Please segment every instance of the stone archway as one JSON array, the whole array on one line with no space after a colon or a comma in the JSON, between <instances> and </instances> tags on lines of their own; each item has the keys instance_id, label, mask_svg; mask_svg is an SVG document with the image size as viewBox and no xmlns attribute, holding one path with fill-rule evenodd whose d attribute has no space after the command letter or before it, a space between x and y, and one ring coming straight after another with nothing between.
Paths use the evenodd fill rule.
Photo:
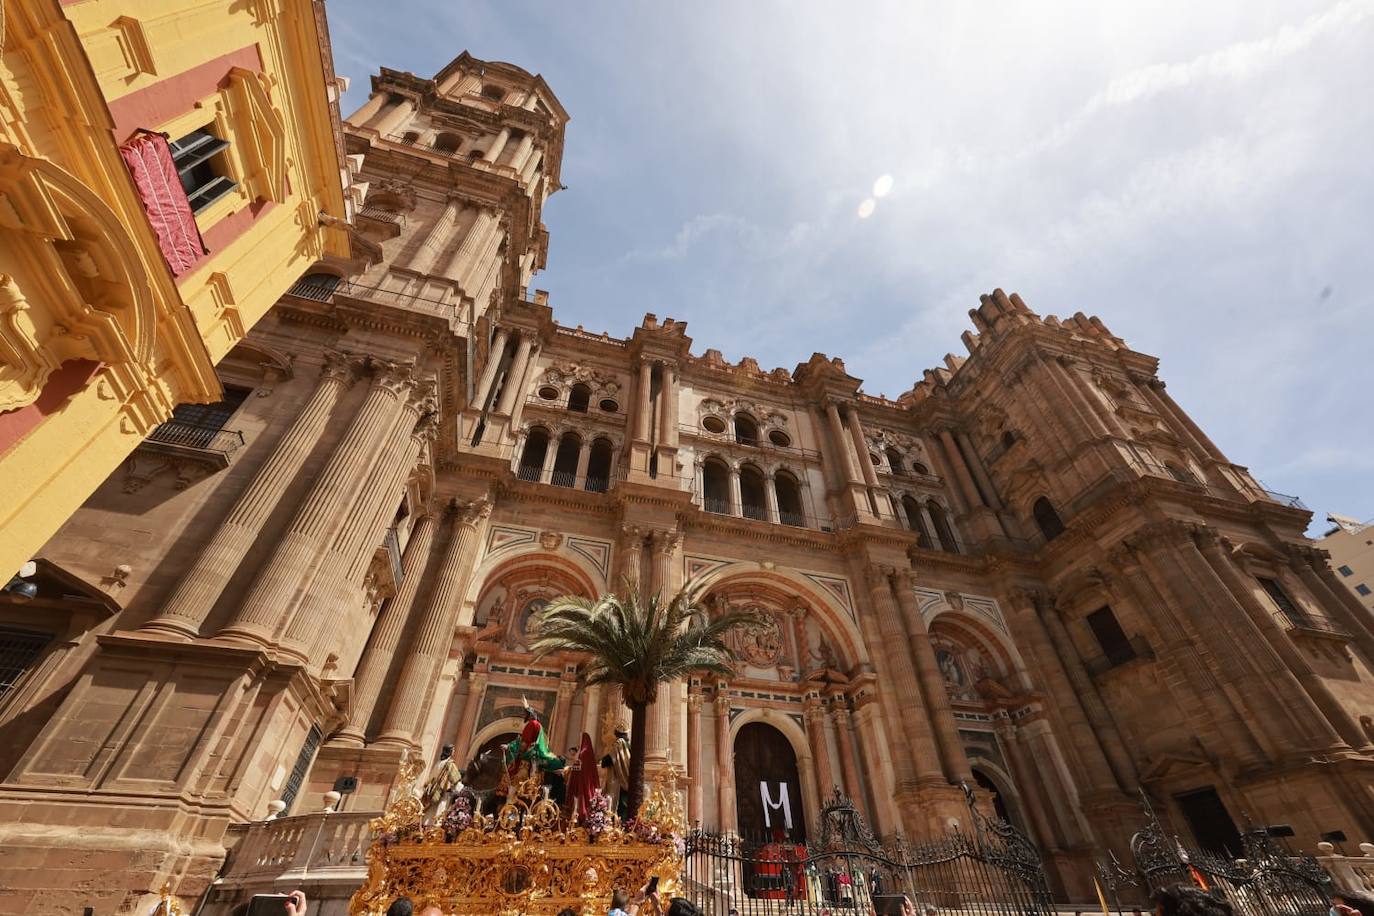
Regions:
<instances>
[{"instance_id":1,"label":"stone archway","mask_svg":"<svg viewBox=\"0 0 1374 916\"><path fill-rule=\"evenodd\" d=\"M752 721L741 726L735 734L733 746L737 821L740 834L749 839L764 841L776 839L779 830L788 841L804 842L806 835L806 790L802 781L797 754L790 740L782 731L765 721Z\"/></svg>"}]
</instances>

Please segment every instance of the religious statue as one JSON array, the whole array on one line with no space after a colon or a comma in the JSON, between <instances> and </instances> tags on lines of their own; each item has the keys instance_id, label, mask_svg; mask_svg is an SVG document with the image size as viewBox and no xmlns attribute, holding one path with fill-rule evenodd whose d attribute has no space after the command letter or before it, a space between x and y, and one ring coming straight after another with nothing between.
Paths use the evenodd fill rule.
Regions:
<instances>
[{"instance_id":1,"label":"religious statue","mask_svg":"<svg viewBox=\"0 0 1374 916\"><path fill-rule=\"evenodd\" d=\"M437 823L443 816L446 810L463 787L462 774L453 758L454 746L444 745L441 752L438 766L426 785L422 797L425 806L424 823L429 824Z\"/></svg>"},{"instance_id":2,"label":"religious statue","mask_svg":"<svg viewBox=\"0 0 1374 916\"><path fill-rule=\"evenodd\" d=\"M621 817L625 816L628 804L630 749L629 735L623 724L616 724L614 731L614 742L608 753L601 758L600 765L605 772L603 778L603 790L616 806L616 814Z\"/></svg>"},{"instance_id":3,"label":"religious statue","mask_svg":"<svg viewBox=\"0 0 1374 916\"><path fill-rule=\"evenodd\" d=\"M597 762L592 746L591 736L584 732L579 746L576 750L573 761L566 772L567 790L568 800L574 816L581 822L586 823L591 810L592 797L599 788L599 780L597 770Z\"/></svg>"},{"instance_id":4,"label":"religious statue","mask_svg":"<svg viewBox=\"0 0 1374 916\"><path fill-rule=\"evenodd\" d=\"M519 735L504 747L508 786L516 786L538 773L542 784L551 787L550 797L556 802L562 803L564 785L562 772L567 766L565 759L554 754L549 750L546 732L535 711L526 701L524 705L524 724Z\"/></svg>"}]
</instances>

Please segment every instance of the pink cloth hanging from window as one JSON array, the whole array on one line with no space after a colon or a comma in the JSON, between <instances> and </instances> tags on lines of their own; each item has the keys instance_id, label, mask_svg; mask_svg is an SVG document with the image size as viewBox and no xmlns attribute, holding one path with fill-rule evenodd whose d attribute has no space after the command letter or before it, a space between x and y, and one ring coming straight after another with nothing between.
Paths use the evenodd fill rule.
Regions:
<instances>
[{"instance_id":1,"label":"pink cloth hanging from window","mask_svg":"<svg viewBox=\"0 0 1374 916\"><path fill-rule=\"evenodd\" d=\"M120 147L121 155L129 169L162 253L174 277L178 277L190 271L205 255L206 251L165 137L151 132L138 131Z\"/></svg>"}]
</instances>

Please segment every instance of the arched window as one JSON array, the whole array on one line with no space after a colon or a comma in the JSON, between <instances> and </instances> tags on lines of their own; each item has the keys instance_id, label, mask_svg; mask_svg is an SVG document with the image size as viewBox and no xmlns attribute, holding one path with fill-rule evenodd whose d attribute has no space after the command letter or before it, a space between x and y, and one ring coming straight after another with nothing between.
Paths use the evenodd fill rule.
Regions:
<instances>
[{"instance_id":1,"label":"arched window","mask_svg":"<svg viewBox=\"0 0 1374 916\"><path fill-rule=\"evenodd\" d=\"M438 135L434 141L433 146L436 151L451 154L458 152L462 145L462 137L456 134L448 132L443 132Z\"/></svg>"},{"instance_id":2,"label":"arched window","mask_svg":"<svg viewBox=\"0 0 1374 916\"><path fill-rule=\"evenodd\" d=\"M412 130L405 132L401 139L401 142L408 145L412 145L418 142L420 138L420 133Z\"/></svg>"},{"instance_id":3,"label":"arched window","mask_svg":"<svg viewBox=\"0 0 1374 916\"><path fill-rule=\"evenodd\" d=\"M484 84L481 89L481 93L482 97L495 101L500 101L505 98L506 92L502 87L492 84Z\"/></svg>"},{"instance_id":4,"label":"arched window","mask_svg":"<svg viewBox=\"0 0 1374 916\"><path fill-rule=\"evenodd\" d=\"M758 520L768 520L765 492L765 477L759 469L751 465L744 465L739 472L741 507L742 514L746 517Z\"/></svg>"},{"instance_id":5,"label":"arched window","mask_svg":"<svg viewBox=\"0 0 1374 916\"><path fill-rule=\"evenodd\" d=\"M912 467L913 472L922 476L929 476L930 472L927 466L918 461L919 462L913 462Z\"/></svg>"},{"instance_id":6,"label":"arched window","mask_svg":"<svg viewBox=\"0 0 1374 916\"><path fill-rule=\"evenodd\" d=\"M905 471L900 453L895 448L889 447L885 450L885 454L892 473L898 476L904 476Z\"/></svg>"},{"instance_id":7,"label":"arched window","mask_svg":"<svg viewBox=\"0 0 1374 916\"><path fill-rule=\"evenodd\" d=\"M780 523L796 527L806 527L805 513L803 512L799 484L797 480L789 471L777 471L774 477L774 482Z\"/></svg>"},{"instance_id":8,"label":"arched window","mask_svg":"<svg viewBox=\"0 0 1374 916\"><path fill-rule=\"evenodd\" d=\"M730 474L728 466L720 459L712 458L707 460L703 466L703 502L706 511L719 514L730 514Z\"/></svg>"},{"instance_id":9,"label":"arched window","mask_svg":"<svg viewBox=\"0 0 1374 916\"><path fill-rule=\"evenodd\" d=\"M1001 442L1003 449L1009 449L1013 447L1017 441L1014 433L1010 431L1004 431L1001 437Z\"/></svg>"},{"instance_id":10,"label":"arched window","mask_svg":"<svg viewBox=\"0 0 1374 916\"><path fill-rule=\"evenodd\" d=\"M1165 467L1171 477L1177 481L1187 483L1196 483L1197 481L1193 474L1185 468L1173 462L1166 462Z\"/></svg>"},{"instance_id":11,"label":"arched window","mask_svg":"<svg viewBox=\"0 0 1374 916\"><path fill-rule=\"evenodd\" d=\"M327 302L335 289L341 283L341 278L335 275L321 272L311 272L300 278L293 286L290 291L292 295L317 301Z\"/></svg>"},{"instance_id":12,"label":"arched window","mask_svg":"<svg viewBox=\"0 0 1374 916\"><path fill-rule=\"evenodd\" d=\"M577 383L571 387L568 403L568 409L572 411L587 413L591 394L591 390L589 386L583 383Z\"/></svg>"},{"instance_id":13,"label":"arched window","mask_svg":"<svg viewBox=\"0 0 1374 916\"><path fill-rule=\"evenodd\" d=\"M735 435L736 442L741 444L758 445L758 425L748 414L740 413L734 417Z\"/></svg>"},{"instance_id":14,"label":"arched window","mask_svg":"<svg viewBox=\"0 0 1374 916\"><path fill-rule=\"evenodd\" d=\"M528 431L518 470L518 478L524 480L538 482L540 478L549 443L548 431L541 427L533 427Z\"/></svg>"},{"instance_id":15,"label":"arched window","mask_svg":"<svg viewBox=\"0 0 1374 916\"><path fill-rule=\"evenodd\" d=\"M912 497L908 495L902 497L901 502L909 530L918 533L918 543L920 547L929 549L933 547L930 535L921 514L919 503Z\"/></svg>"},{"instance_id":16,"label":"arched window","mask_svg":"<svg viewBox=\"0 0 1374 916\"><path fill-rule=\"evenodd\" d=\"M483 150L474 148L467 153L467 158L472 161L480 160L483 156Z\"/></svg>"},{"instance_id":17,"label":"arched window","mask_svg":"<svg viewBox=\"0 0 1374 916\"><path fill-rule=\"evenodd\" d=\"M613 445L609 439L602 437L593 441L590 452L585 489L594 492L604 492L608 489L610 476L613 451Z\"/></svg>"},{"instance_id":18,"label":"arched window","mask_svg":"<svg viewBox=\"0 0 1374 916\"><path fill-rule=\"evenodd\" d=\"M1064 532L1065 527L1059 515L1050 501L1045 497L1040 497L1033 505L1032 513L1035 521L1046 541L1050 541L1057 537Z\"/></svg>"},{"instance_id":19,"label":"arched window","mask_svg":"<svg viewBox=\"0 0 1374 916\"><path fill-rule=\"evenodd\" d=\"M928 513L935 528L935 535L939 542L940 550L951 553L958 553L958 547L953 532L943 508L939 503L932 499L927 502L926 507Z\"/></svg>"},{"instance_id":20,"label":"arched window","mask_svg":"<svg viewBox=\"0 0 1374 916\"><path fill-rule=\"evenodd\" d=\"M574 487L576 482L576 473L580 455L581 439L576 433L569 432L564 434L559 443L552 475L551 482L554 486Z\"/></svg>"}]
</instances>

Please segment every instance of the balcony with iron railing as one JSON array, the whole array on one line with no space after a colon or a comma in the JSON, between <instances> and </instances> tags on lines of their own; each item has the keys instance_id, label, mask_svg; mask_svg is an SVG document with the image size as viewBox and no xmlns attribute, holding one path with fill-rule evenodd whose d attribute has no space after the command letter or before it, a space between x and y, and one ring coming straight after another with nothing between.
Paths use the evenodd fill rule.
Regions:
<instances>
[{"instance_id":1,"label":"balcony with iron railing","mask_svg":"<svg viewBox=\"0 0 1374 916\"><path fill-rule=\"evenodd\" d=\"M243 446L245 441L242 433L238 430L226 429L216 425L191 422L174 418L165 421L153 430L139 445L140 449L165 455L203 466L212 471L227 468L233 454Z\"/></svg>"},{"instance_id":2,"label":"balcony with iron railing","mask_svg":"<svg viewBox=\"0 0 1374 916\"><path fill-rule=\"evenodd\" d=\"M459 317L459 302L438 300L431 297L341 279L335 284L321 283L307 277L299 280L289 289L287 294L294 297L319 302L328 302L340 296L363 301L387 305L411 311L434 315L449 320L452 325L465 328L470 324Z\"/></svg>"},{"instance_id":3,"label":"balcony with iron railing","mask_svg":"<svg viewBox=\"0 0 1374 916\"><path fill-rule=\"evenodd\" d=\"M1352 635L1333 621L1323 617L1316 616L1296 608L1290 611L1286 609L1280 619L1294 635L1305 635L1340 640L1348 640Z\"/></svg>"}]
</instances>

